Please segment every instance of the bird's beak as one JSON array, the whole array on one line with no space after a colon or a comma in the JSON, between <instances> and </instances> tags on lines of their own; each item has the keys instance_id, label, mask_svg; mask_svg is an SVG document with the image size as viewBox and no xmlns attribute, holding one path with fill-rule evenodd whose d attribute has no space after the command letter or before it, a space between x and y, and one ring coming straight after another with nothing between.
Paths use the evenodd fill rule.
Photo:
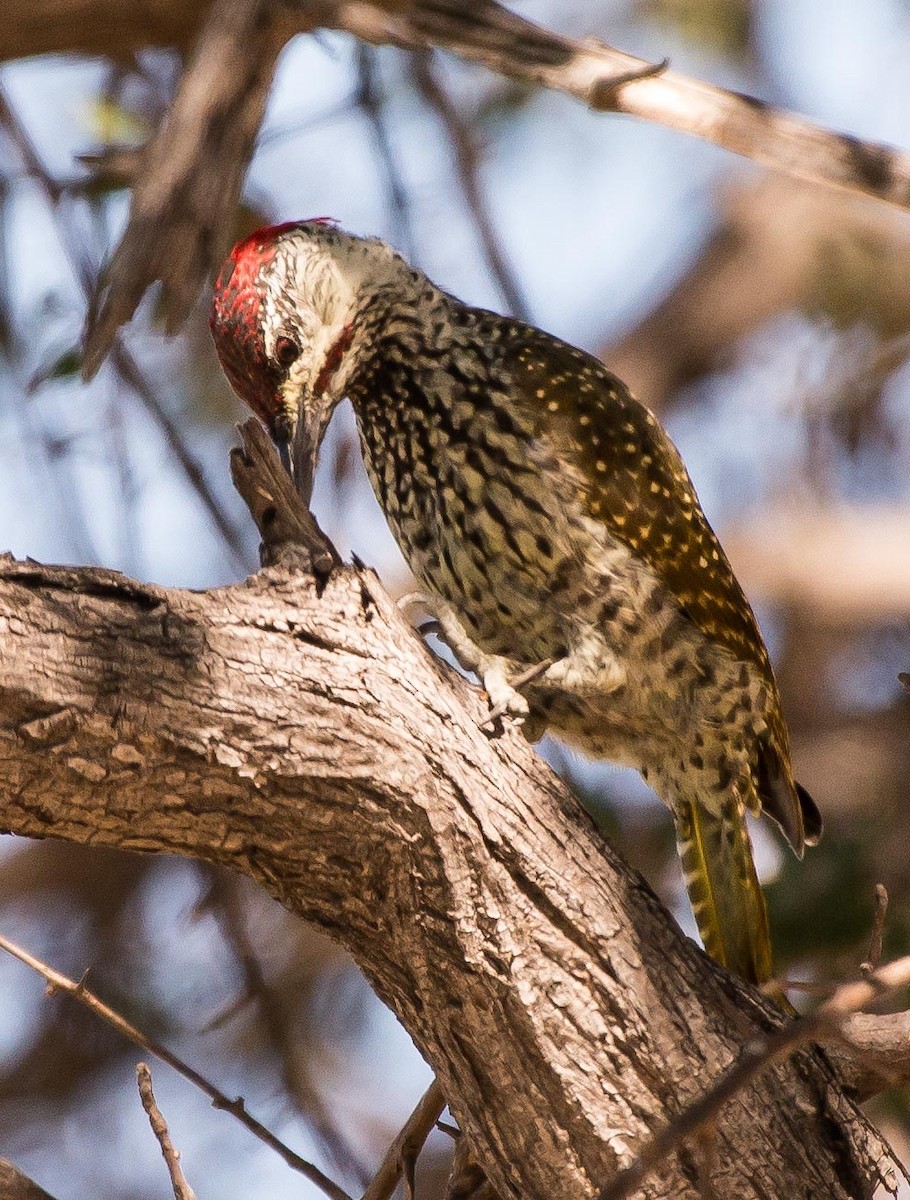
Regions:
<instances>
[{"instance_id":1,"label":"bird's beak","mask_svg":"<svg viewBox=\"0 0 910 1200\"><path fill-rule=\"evenodd\" d=\"M296 418L285 445L282 460L290 471L298 492L306 505L310 507L319 452L335 404L325 398L307 393L300 396L296 411ZM283 451L279 442L279 455Z\"/></svg>"}]
</instances>

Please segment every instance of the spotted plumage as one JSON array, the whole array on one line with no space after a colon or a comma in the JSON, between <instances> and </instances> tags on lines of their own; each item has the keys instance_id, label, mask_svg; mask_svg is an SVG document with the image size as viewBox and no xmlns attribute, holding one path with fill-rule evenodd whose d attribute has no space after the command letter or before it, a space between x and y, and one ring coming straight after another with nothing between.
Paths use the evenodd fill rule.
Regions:
<instances>
[{"instance_id":1,"label":"spotted plumage","mask_svg":"<svg viewBox=\"0 0 910 1200\"><path fill-rule=\"evenodd\" d=\"M780 823L797 852L820 832L819 814L793 781L789 744L771 667L754 615L703 512L681 458L656 419L597 359L530 326L467 306L441 291L388 247L317 222L266 229L236 246L217 283L211 328L229 380L282 442L292 440L297 477L306 492L329 415L344 395L353 401L367 472L388 520L417 578L431 594L446 636L465 665L481 674L489 693L586 753L634 766L646 776L673 811L687 883L706 947L720 960L755 980L769 977L771 962L763 898L755 874L744 813L766 810ZM517 697L508 683L536 662L552 664Z\"/></svg>"}]
</instances>

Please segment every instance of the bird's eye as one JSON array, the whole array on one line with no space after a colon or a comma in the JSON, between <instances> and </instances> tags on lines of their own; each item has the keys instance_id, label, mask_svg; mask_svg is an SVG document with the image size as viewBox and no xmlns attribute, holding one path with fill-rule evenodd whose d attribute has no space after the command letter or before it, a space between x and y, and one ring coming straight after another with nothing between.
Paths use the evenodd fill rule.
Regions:
<instances>
[{"instance_id":1,"label":"bird's eye","mask_svg":"<svg viewBox=\"0 0 910 1200\"><path fill-rule=\"evenodd\" d=\"M287 336L281 336L277 338L275 345L275 358L280 366L287 368L291 366L297 359L301 353L301 349L293 339Z\"/></svg>"}]
</instances>

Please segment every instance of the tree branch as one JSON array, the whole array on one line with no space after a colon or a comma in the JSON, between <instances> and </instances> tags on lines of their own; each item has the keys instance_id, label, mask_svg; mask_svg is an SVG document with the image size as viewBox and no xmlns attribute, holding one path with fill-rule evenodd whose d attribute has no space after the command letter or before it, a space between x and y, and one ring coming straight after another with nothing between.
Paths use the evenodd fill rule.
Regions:
<instances>
[{"instance_id":1,"label":"tree branch","mask_svg":"<svg viewBox=\"0 0 910 1200\"><path fill-rule=\"evenodd\" d=\"M51 1196L20 1171L12 1163L0 1158L0 1195L5 1200L54 1200Z\"/></svg>"},{"instance_id":2,"label":"tree branch","mask_svg":"<svg viewBox=\"0 0 910 1200\"><path fill-rule=\"evenodd\" d=\"M141 168L134 184L128 226L105 272L86 323L83 368L85 378L92 377L111 348L118 329L131 318L149 283L161 279L170 328L174 328L185 319L210 269L228 253L246 169L265 108L275 62L288 33L272 21L272 0L213 0L168 113L142 153Z\"/></svg>"},{"instance_id":3,"label":"tree branch","mask_svg":"<svg viewBox=\"0 0 910 1200\"><path fill-rule=\"evenodd\" d=\"M446 1102L438 1082L435 1078L421 1098L405 1124L390 1146L380 1166L363 1195L362 1200L390 1200L403 1173L406 1181L408 1200L414 1200L414 1170L417 1157L446 1106Z\"/></svg>"},{"instance_id":4,"label":"tree branch","mask_svg":"<svg viewBox=\"0 0 910 1200\"><path fill-rule=\"evenodd\" d=\"M592 38L580 41L544 30L496 3L463 4L456 0L425 0L403 5L341 0L325 22L368 41L416 49L439 46L502 74L569 94L596 110L630 114L707 140L795 177L868 195L906 209L910 203L910 153L829 130L760 100L667 70L656 70L653 65Z\"/></svg>"},{"instance_id":5,"label":"tree branch","mask_svg":"<svg viewBox=\"0 0 910 1200\"><path fill-rule=\"evenodd\" d=\"M161 1149L170 1178L175 1200L197 1200L195 1193L186 1180L180 1162L180 1154L173 1145L165 1119L158 1105L154 1094L150 1069L146 1063L140 1062L137 1066L137 1080L141 1102L149 1119L152 1130Z\"/></svg>"},{"instance_id":6,"label":"tree branch","mask_svg":"<svg viewBox=\"0 0 910 1200\"><path fill-rule=\"evenodd\" d=\"M568 1200L593 1195L740 1054L743 1041L781 1023L777 1010L712 965L681 934L641 879L621 864L590 821L516 732L490 739L478 728L486 707L475 691L434 660L368 571L337 569L322 586L286 566L269 569L239 585L202 594L136 584L113 572L49 567L0 558L0 828L24 835L187 855L222 863L261 882L277 899L345 944L428 1060L488 1179L500 1195ZM787 1063L773 1065L726 1106L716 1122L716 1174L738 1198L800 1193L834 1199L863 1196L888 1169L889 1151L839 1087L826 1059L803 1049ZM642 1197L689 1200L698 1193L690 1162L681 1154L642 1187Z\"/></svg>"},{"instance_id":7,"label":"tree branch","mask_svg":"<svg viewBox=\"0 0 910 1200\"><path fill-rule=\"evenodd\" d=\"M845 1038L845 1021L860 1009L895 991L905 991L910 984L910 957L904 957L871 973L863 980L844 984L814 1013L797 1019L746 1046L740 1059L702 1096L689 1106L642 1150L635 1162L601 1190L598 1200L627 1200L637 1191L648 1174L656 1169L688 1139L694 1138L709 1126L713 1130L719 1112L761 1072L792 1054L797 1047L826 1037Z\"/></svg>"}]
</instances>

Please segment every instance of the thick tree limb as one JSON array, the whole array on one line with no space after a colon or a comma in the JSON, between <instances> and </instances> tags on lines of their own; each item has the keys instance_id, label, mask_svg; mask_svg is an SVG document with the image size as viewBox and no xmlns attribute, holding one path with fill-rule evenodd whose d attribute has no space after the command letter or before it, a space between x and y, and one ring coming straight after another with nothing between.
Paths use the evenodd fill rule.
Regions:
<instances>
[{"instance_id":1,"label":"thick tree limb","mask_svg":"<svg viewBox=\"0 0 910 1200\"><path fill-rule=\"evenodd\" d=\"M795 1020L748 1044L738 1062L695 1102L685 1109L643 1149L636 1161L602 1189L598 1200L628 1200L638 1189L645 1178L689 1139L696 1137L700 1130L713 1129L716 1118L723 1106L772 1063L787 1058L797 1046L829 1036L845 1035L845 1023L857 1010L894 991L905 991L910 984L910 957L904 957L869 974L866 978L841 985L830 998L813 1013Z\"/></svg>"},{"instance_id":2,"label":"thick tree limb","mask_svg":"<svg viewBox=\"0 0 910 1200\"><path fill-rule=\"evenodd\" d=\"M0 828L25 835L195 856L250 874L291 909L327 930L349 949L437 1072L443 1092L499 1195L560 1200L594 1195L658 1131L738 1058L744 1039L775 1025L774 1011L711 965L678 931L644 883L620 863L579 808L516 733L490 740L479 728L484 702L429 655L369 573L340 569L318 590L310 579L285 567L268 570L237 586L206 593L177 592L131 582L112 572L48 567L3 559L0 567ZM839 1088L825 1060L805 1050L769 1070L725 1106L717 1119L715 1187L745 1200L758 1196L860 1197L889 1172L888 1150ZM642 1197L694 1198L698 1171L685 1150L645 1183Z\"/></svg>"}]
</instances>

